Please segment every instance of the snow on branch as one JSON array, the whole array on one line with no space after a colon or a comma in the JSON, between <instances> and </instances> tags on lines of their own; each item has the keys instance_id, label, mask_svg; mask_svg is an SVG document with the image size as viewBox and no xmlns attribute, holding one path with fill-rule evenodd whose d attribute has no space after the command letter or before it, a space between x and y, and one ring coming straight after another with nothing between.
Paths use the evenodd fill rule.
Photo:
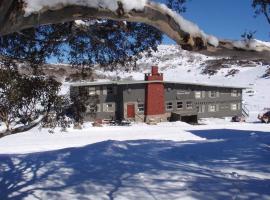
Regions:
<instances>
[{"instance_id":1,"label":"snow on branch","mask_svg":"<svg viewBox=\"0 0 270 200\"><path fill-rule=\"evenodd\" d=\"M34 13L38 13L43 12L47 10L57 10L67 6L75 5L79 6L83 6L100 9L107 9L111 11L115 12L119 9L119 5L122 5L123 12L127 13L132 10L136 10L138 11L143 10L147 3L158 8L171 17L175 20L183 31L187 33L194 37L199 37L206 41L210 44L216 47L219 43L217 38L213 36L210 36L206 34L195 24L183 18L182 16L168 8L165 4L159 4L151 2L147 2L147 0L45 0L47 1L41 0L24 0L25 4L24 10L25 12L25 16L28 16Z\"/></svg>"},{"instance_id":2,"label":"snow on branch","mask_svg":"<svg viewBox=\"0 0 270 200\"><path fill-rule=\"evenodd\" d=\"M253 51L270 51L270 42L264 42L259 40L253 39L246 39L244 40L236 41L232 42L233 46L238 49Z\"/></svg>"},{"instance_id":3,"label":"snow on branch","mask_svg":"<svg viewBox=\"0 0 270 200\"><path fill-rule=\"evenodd\" d=\"M80 6L84 6L94 8L108 9L114 12L119 8L119 4L122 4L123 9L127 12L134 9L135 10L142 10L146 4L148 0L44 0L23 0L25 4L25 16L29 16L30 14L42 12L46 10L57 10L67 6L73 6L75 5Z\"/></svg>"}]
</instances>

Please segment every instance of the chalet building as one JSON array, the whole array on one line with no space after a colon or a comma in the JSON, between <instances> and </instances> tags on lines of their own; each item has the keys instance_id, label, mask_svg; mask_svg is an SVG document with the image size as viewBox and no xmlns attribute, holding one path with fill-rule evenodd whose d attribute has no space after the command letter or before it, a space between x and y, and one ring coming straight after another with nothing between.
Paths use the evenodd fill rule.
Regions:
<instances>
[{"instance_id":1,"label":"chalet building","mask_svg":"<svg viewBox=\"0 0 270 200\"><path fill-rule=\"evenodd\" d=\"M175 121L179 120L189 122L196 122L198 118L220 117L241 116L247 113L243 110L242 103L242 90L245 88L237 87L229 87L214 85L197 84L180 82L171 82L163 80L163 74L158 72L158 67L154 66L151 73L145 74L145 80L141 81L100 82L80 83L71 84L70 93L72 100L82 100L87 110L83 115L86 121L98 119L124 119L147 122L152 121L160 122L163 121Z\"/></svg>"}]
</instances>

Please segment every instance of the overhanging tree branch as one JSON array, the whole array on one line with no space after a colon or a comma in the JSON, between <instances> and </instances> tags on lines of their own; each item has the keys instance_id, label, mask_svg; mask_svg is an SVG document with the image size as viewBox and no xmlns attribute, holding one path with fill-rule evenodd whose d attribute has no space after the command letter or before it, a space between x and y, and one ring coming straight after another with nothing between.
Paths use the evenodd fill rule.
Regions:
<instances>
[{"instance_id":1,"label":"overhanging tree branch","mask_svg":"<svg viewBox=\"0 0 270 200\"><path fill-rule=\"evenodd\" d=\"M0 4L0 35L5 35L13 32L17 32L21 30L46 24L54 24L83 19L105 19L117 21L139 22L147 24L156 28L167 35L183 48L189 50L202 50L215 51L220 48L227 49L227 48L235 50L234 42L228 41L222 41L218 44L215 42L211 42L211 37L203 33L203 31L190 31L190 29L186 27L185 21L183 24L183 19L179 20L178 16L166 7L156 3L150 2L146 3L142 10L133 10L126 12L123 9L120 3L118 10L114 11L108 9L91 7L74 5L62 6L52 9L46 8L38 13L32 13L26 16L25 14L23 0L3 0ZM253 50L248 43L241 47L237 46L236 48L245 50ZM259 47L259 51L270 51L270 47L263 45ZM195 28L199 28L195 25L194 26Z\"/></svg>"},{"instance_id":2,"label":"overhanging tree branch","mask_svg":"<svg viewBox=\"0 0 270 200\"><path fill-rule=\"evenodd\" d=\"M114 12L108 9L95 8L80 6L67 6L57 10L49 10L39 13L34 13L26 17L23 9L23 5L19 0L14 0L9 2L7 7L3 2L0 6L2 13L8 13L4 16L1 16L0 20L0 35L3 35L29 28L41 25L59 23L81 19L107 19L119 21L140 22L150 25L156 28L166 34L178 44L183 46L191 50L199 50L204 49L208 46L206 38L199 34L193 35L183 30L183 27L178 23L177 19L160 6L154 3L147 3L144 9L140 11L134 10L127 13L123 12Z\"/></svg>"}]
</instances>

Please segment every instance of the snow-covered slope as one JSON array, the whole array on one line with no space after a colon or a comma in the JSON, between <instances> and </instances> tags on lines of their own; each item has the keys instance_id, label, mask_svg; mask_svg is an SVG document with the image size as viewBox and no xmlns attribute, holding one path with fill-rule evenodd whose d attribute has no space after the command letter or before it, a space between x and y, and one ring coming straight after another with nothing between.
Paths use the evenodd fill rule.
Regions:
<instances>
[{"instance_id":1,"label":"snow-covered slope","mask_svg":"<svg viewBox=\"0 0 270 200\"><path fill-rule=\"evenodd\" d=\"M199 83L230 86L241 86L249 88L244 91L243 99L246 106L251 112L251 116L250 120L256 119L258 113L262 112L266 108L270 108L270 77L263 77L268 69L270 68L270 65L262 62L263 61L255 61L235 60L232 58L222 58L210 57L196 53L185 51L174 45L160 45L157 52L153 52L152 56L148 58L147 54L142 54L138 62L138 66L136 71L124 72L120 70L117 70L113 72L107 72L99 71L100 74L107 74L110 78L120 77L123 79L127 79L144 80L144 73L148 72L153 64L159 66L161 72L164 73L164 80L169 81ZM212 75L208 73L204 73L208 67L215 67L216 73Z\"/></svg>"}]
</instances>

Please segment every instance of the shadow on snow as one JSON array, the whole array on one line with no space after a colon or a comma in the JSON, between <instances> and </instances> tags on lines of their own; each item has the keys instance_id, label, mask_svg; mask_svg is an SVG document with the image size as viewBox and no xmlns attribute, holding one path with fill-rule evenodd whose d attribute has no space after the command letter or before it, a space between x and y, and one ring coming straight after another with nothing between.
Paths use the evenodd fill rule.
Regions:
<instances>
[{"instance_id":1,"label":"shadow on snow","mask_svg":"<svg viewBox=\"0 0 270 200\"><path fill-rule=\"evenodd\" d=\"M144 140L119 142L115 141L108 141L77 148L72 148L47 152L22 155L0 155L0 199L6 200L37 199L117 199L121 197L125 199L180 199L184 197L190 197L194 199L270 199L270 134L250 131L222 130L204 130L202 131L190 131L194 134L207 139L206 141L175 142L167 141L148 141Z\"/></svg>"}]
</instances>

